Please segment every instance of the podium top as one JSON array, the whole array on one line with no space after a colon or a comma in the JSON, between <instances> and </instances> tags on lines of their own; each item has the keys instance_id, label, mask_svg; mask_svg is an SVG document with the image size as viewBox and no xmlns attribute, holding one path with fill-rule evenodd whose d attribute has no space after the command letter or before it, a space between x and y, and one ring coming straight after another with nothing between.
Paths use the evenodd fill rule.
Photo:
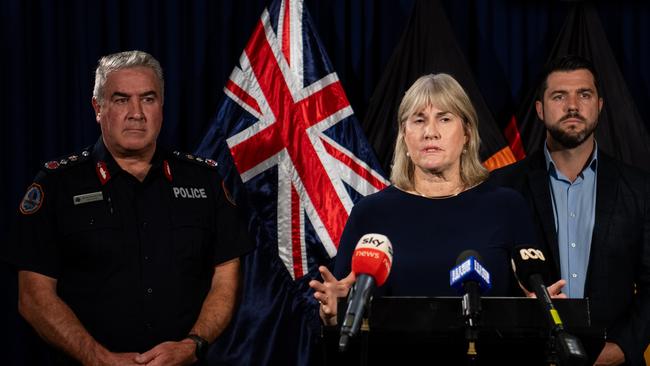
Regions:
<instances>
[{"instance_id":1,"label":"podium top","mask_svg":"<svg viewBox=\"0 0 650 366\"><path fill-rule=\"evenodd\" d=\"M465 321L462 315L462 297L375 297L371 302L367 314L367 328L362 327L362 333L351 345L351 350L341 355L339 359L368 359L361 364L420 364L422 359L435 360L434 364L465 364L467 348ZM537 299L518 297L481 297L482 309L477 329L478 335L476 346L482 364L517 365L547 365L546 359L550 330L544 309ZM590 305L587 299L554 299L553 302L568 332L580 338L593 363L604 343L604 329L593 327L590 321ZM339 335L338 329L330 329L325 335L326 342L336 345ZM339 299L339 325L346 310L346 299Z\"/></svg>"},{"instance_id":2,"label":"podium top","mask_svg":"<svg viewBox=\"0 0 650 366\"><path fill-rule=\"evenodd\" d=\"M456 332L463 329L465 325L462 313L462 297L380 297L372 300L368 314L369 332L423 333L428 334ZM482 310L478 329L499 332L503 334L514 334L525 335L526 333L537 334L548 331L548 323L542 306L536 299L520 297L482 297L481 302ZM604 330L592 327L590 320L590 308L588 299L554 299L554 304L564 324L565 329L574 334L599 338L604 337Z\"/></svg>"}]
</instances>

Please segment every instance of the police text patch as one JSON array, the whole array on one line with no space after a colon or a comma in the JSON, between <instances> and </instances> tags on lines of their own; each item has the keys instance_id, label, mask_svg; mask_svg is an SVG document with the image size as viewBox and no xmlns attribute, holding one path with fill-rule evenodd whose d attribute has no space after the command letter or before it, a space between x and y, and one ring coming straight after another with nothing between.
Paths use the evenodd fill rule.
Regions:
<instances>
[{"instance_id":1,"label":"police text patch","mask_svg":"<svg viewBox=\"0 0 650 366\"><path fill-rule=\"evenodd\" d=\"M173 187L174 198L204 199L207 198L207 195L204 188L182 187Z\"/></svg>"}]
</instances>

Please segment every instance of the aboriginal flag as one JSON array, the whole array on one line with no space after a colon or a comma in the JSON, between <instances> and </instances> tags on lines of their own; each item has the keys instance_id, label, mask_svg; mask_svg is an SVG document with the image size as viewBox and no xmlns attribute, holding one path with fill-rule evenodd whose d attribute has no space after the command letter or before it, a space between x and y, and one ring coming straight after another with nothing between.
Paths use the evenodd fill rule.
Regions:
<instances>
[{"instance_id":1,"label":"aboriginal flag","mask_svg":"<svg viewBox=\"0 0 650 366\"><path fill-rule=\"evenodd\" d=\"M620 160L650 172L650 137L626 84L610 46L596 10L591 3L581 2L574 5L570 10L565 23L548 58L550 60L570 54L578 55L590 59L599 75L600 92L604 102L596 131L596 138L599 148ZM527 93L526 99L520 106L518 114L519 128L525 149L528 154L541 148L546 136L544 125L538 118L535 110L536 86Z\"/></svg>"},{"instance_id":2,"label":"aboriginal flag","mask_svg":"<svg viewBox=\"0 0 650 366\"><path fill-rule=\"evenodd\" d=\"M478 114L481 143L480 155L489 171L515 162L515 158L503 135L499 129L472 75L469 67L456 41L440 1L418 0L415 4L406 29L387 66L370 102L363 124L366 135L374 148L385 171L390 171L397 129L397 112L404 93L415 80L423 75L433 73L446 73L452 75L458 81L468 94Z\"/></svg>"}]
</instances>

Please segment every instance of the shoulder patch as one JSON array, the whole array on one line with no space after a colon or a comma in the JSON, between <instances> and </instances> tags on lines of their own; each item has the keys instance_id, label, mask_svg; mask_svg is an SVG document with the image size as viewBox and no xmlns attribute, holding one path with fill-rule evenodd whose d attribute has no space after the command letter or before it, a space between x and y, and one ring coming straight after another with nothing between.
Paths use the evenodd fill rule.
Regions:
<instances>
[{"instance_id":1,"label":"shoulder patch","mask_svg":"<svg viewBox=\"0 0 650 366\"><path fill-rule=\"evenodd\" d=\"M222 181L222 184L221 184L223 192L225 197L233 206L237 206L235 201L230 192L227 188L225 184L225 181Z\"/></svg>"},{"instance_id":2,"label":"shoulder patch","mask_svg":"<svg viewBox=\"0 0 650 366\"><path fill-rule=\"evenodd\" d=\"M81 152L77 154L70 154L54 160L49 161L44 164L44 168L49 171L53 171L64 167L77 165L79 163L88 160L90 156L90 148L86 148Z\"/></svg>"},{"instance_id":3,"label":"shoulder patch","mask_svg":"<svg viewBox=\"0 0 650 366\"><path fill-rule=\"evenodd\" d=\"M40 208L42 204L44 196L44 193L41 186L37 183L32 183L28 188L20 204L19 208L20 212L24 215L29 215L37 212Z\"/></svg>"},{"instance_id":4,"label":"shoulder patch","mask_svg":"<svg viewBox=\"0 0 650 366\"><path fill-rule=\"evenodd\" d=\"M173 151L173 155L180 160L191 162L199 165L204 166L211 168L216 168L218 164L215 160L207 158L199 157L189 153L185 153L178 151Z\"/></svg>"}]
</instances>

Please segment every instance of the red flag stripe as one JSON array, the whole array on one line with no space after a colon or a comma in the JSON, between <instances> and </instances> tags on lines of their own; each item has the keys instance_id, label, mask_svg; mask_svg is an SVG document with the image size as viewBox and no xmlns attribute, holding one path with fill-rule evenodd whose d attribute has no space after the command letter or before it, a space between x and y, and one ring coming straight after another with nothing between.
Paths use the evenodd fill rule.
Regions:
<instances>
[{"instance_id":1,"label":"red flag stripe","mask_svg":"<svg viewBox=\"0 0 650 366\"><path fill-rule=\"evenodd\" d=\"M273 124L258 134L263 132L263 136L254 136L231 148L235 160L242 159L236 163L241 174L246 171L246 167L254 166L278 152L281 146L285 147L292 161L317 214L333 243L338 244L348 214L323 166L317 153L305 130L337 111L348 101L340 98L344 95L340 82L329 84L321 90L295 103L280 66L267 40L263 23L260 20L245 50L250 62L252 70L276 120ZM270 143L271 149L267 150L264 145L256 144L261 138L266 143Z\"/></svg>"},{"instance_id":2,"label":"red flag stripe","mask_svg":"<svg viewBox=\"0 0 650 366\"><path fill-rule=\"evenodd\" d=\"M301 217L300 198L294 186L291 186L291 232L292 252L293 266L294 278L301 278L304 274L304 270L302 264L302 232L303 228L301 224Z\"/></svg>"},{"instance_id":3,"label":"red flag stripe","mask_svg":"<svg viewBox=\"0 0 650 366\"><path fill-rule=\"evenodd\" d=\"M290 23L291 22L290 17L290 11L291 1L283 1L284 10L284 14L282 28L282 51L286 60L287 60L287 64L291 65L291 51L290 44L291 40Z\"/></svg>"},{"instance_id":4,"label":"red flag stripe","mask_svg":"<svg viewBox=\"0 0 650 366\"><path fill-rule=\"evenodd\" d=\"M520 133L517 124L516 117L513 115L510 120L504 131L504 134L507 140L516 160L520 160L524 159L526 155Z\"/></svg>"},{"instance_id":5,"label":"red flag stripe","mask_svg":"<svg viewBox=\"0 0 650 366\"><path fill-rule=\"evenodd\" d=\"M261 115L262 113L260 108L258 104L254 98L247 93L236 84L230 80L227 80L225 88L227 89L241 100L246 104L256 111Z\"/></svg>"},{"instance_id":6,"label":"red flag stripe","mask_svg":"<svg viewBox=\"0 0 650 366\"><path fill-rule=\"evenodd\" d=\"M386 187L385 182L377 178L369 172L367 168L365 168L356 162L350 157L339 150L335 148L325 140L322 140L327 152L333 157L343 163L349 167L357 174L369 182L373 186L379 190L380 190Z\"/></svg>"}]
</instances>

